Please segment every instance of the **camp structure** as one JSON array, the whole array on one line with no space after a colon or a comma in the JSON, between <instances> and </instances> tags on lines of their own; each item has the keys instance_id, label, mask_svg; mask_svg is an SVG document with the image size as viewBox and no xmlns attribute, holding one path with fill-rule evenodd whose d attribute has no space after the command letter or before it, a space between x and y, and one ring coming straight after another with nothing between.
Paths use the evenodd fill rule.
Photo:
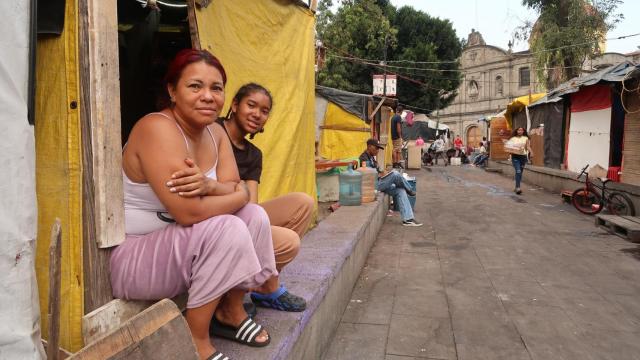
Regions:
<instances>
[{"instance_id":1,"label":"camp structure","mask_svg":"<svg viewBox=\"0 0 640 360\"><path fill-rule=\"evenodd\" d=\"M532 138L532 146L534 153L538 155L534 157L535 165L556 169L560 169L563 163L565 139L564 136L566 122L564 117L568 114L566 104L562 97L556 97L550 98L546 96L528 106L528 111L530 124L529 133Z\"/></svg>"},{"instance_id":2,"label":"camp structure","mask_svg":"<svg viewBox=\"0 0 640 360\"><path fill-rule=\"evenodd\" d=\"M144 307L124 307L127 302L113 300L109 280L109 250L124 240L124 219L121 160L122 145L139 116L155 110L156 96L163 91L162 76L170 60L180 49L190 47L207 49L220 58L227 71L226 108L236 90L245 83L258 82L270 90L274 99L271 120L255 141L265 154L260 201L293 191L301 191L315 196L314 148L314 5L298 1L267 1L256 2L189 0L52 0L38 2L38 36L28 30L36 25L35 6L27 2L3 1L0 7L3 51L0 58L0 90L5 111L2 116L3 156L7 178L2 189L2 277L0 341L0 357L11 359L42 358L39 324L45 340L55 335L63 349L75 352L117 327ZM61 235L59 263L59 287L50 282L49 240L56 217L61 221ZM49 332L49 305L59 308L59 325L54 327L55 334ZM34 77L29 77L29 47L35 48ZM29 92L35 90L33 111L29 113ZM50 290L59 291L58 303L52 304Z\"/></svg>"},{"instance_id":3,"label":"camp structure","mask_svg":"<svg viewBox=\"0 0 640 360\"><path fill-rule=\"evenodd\" d=\"M558 121L560 105L552 106L544 105L559 101L558 98L562 98L565 104L564 129L563 139L559 138L558 129L554 128L551 141L553 149L550 153L545 152L545 156L549 155L553 157L551 165L557 164L557 148L559 144L564 144L563 166L568 170L576 172L583 168L587 163L591 167L598 165L607 170L621 171L623 161L623 143L627 136L625 132L625 123L629 124L629 130L631 134L635 125L625 119L627 113L622 104L623 81L630 80L640 75L639 66L629 62L622 62L588 75L576 78L562 84L548 93L546 102L538 102L535 107L543 105L546 107L540 116ZM632 158L632 153L626 152ZM546 132L546 123L544 127Z\"/></svg>"},{"instance_id":4,"label":"camp structure","mask_svg":"<svg viewBox=\"0 0 640 360\"><path fill-rule=\"evenodd\" d=\"M428 118L428 116L424 114L416 114L413 118L413 123L411 124L405 121L402 126L402 135L404 140L416 140L421 137L424 141L435 140L438 135L447 134L450 127L443 123L438 122Z\"/></svg>"},{"instance_id":5,"label":"camp structure","mask_svg":"<svg viewBox=\"0 0 640 360\"><path fill-rule=\"evenodd\" d=\"M390 133L390 119L397 103L396 99L360 94L316 85L316 140L318 144L318 154L321 158L332 160L352 159L357 158L365 150L367 139L374 137L380 140L381 145L391 144ZM391 147L386 145L384 156L387 160L391 159Z\"/></svg>"},{"instance_id":6,"label":"camp structure","mask_svg":"<svg viewBox=\"0 0 640 360\"><path fill-rule=\"evenodd\" d=\"M530 104L544 97L545 93L539 93L522 96L517 98L507 105L506 109L492 116L487 117L490 127L490 160L504 160L508 158L509 154L504 149L503 143L507 141L511 136L513 129L520 127L527 129L529 128L529 121L526 107Z\"/></svg>"}]
</instances>

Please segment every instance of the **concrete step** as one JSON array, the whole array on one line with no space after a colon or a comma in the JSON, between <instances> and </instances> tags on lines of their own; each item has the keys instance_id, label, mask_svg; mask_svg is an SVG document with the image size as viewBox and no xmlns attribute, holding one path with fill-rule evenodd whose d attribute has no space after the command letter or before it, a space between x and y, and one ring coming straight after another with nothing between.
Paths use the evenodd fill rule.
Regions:
<instances>
[{"instance_id":1,"label":"concrete step","mask_svg":"<svg viewBox=\"0 0 640 360\"><path fill-rule=\"evenodd\" d=\"M349 301L351 293L369 252L386 217L389 202L387 197L379 193L377 201L359 206L343 206L325 219L303 238L299 255L295 260L285 268L281 275L281 280L292 293L304 297L307 301L307 309L300 313L291 313L259 308L256 321L266 327L271 337L271 344L263 348L253 348L215 337L214 342L218 349L235 360L250 359L319 359L326 349Z\"/></svg>"}]
</instances>

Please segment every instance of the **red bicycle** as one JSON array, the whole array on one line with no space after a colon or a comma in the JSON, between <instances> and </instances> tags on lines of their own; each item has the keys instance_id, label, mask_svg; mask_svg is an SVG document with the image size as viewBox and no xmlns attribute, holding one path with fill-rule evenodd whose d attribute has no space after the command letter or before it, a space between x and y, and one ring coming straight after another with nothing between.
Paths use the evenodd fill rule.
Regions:
<instances>
[{"instance_id":1,"label":"red bicycle","mask_svg":"<svg viewBox=\"0 0 640 360\"><path fill-rule=\"evenodd\" d=\"M600 186L591 181L587 171L588 163L576 178L579 179L585 174L586 178L584 186L574 191L572 195L572 204L577 210L585 214L593 215L599 213L605 206L611 214L623 216L635 216L635 209L633 203L629 197L623 193L606 189L606 184L611 180L607 178L601 178L602 186ZM599 194L597 190L601 190Z\"/></svg>"}]
</instances>

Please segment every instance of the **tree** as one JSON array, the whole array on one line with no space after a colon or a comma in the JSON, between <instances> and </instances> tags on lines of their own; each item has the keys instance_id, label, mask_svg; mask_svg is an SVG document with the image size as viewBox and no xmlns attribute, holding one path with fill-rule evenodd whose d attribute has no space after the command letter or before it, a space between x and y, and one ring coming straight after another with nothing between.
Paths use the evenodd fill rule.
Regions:
<instances>
[{"instance_id":1,"label":"tree","mask_svg":"<svg viewBox=\"0 0 640 360\"><path fill-rule=\"evenodd\" d=\"M325 44L328 52L326 66L318 75L318 84L355 92L372 93L372 75L384 73L384 67L382 63L386 35L388 45L388 72L398 74L398 98L400 102L407 105L431 110L444 107L452 100L453 96L446 100L438 99L438 92L453 92L459 86L458 65L457 60L463 48L450 22L432 17L411 7L404 7L398 10L387 0L348 0L343 2L335 15L331 15L330 22L324 22L327 16L326 12L319 14L318 36ZM376 61L363 61L359 59L378 60ZM432 64L419 64L423 62L429 62Z\"/></svg>"},{"instance_id":2,"label":"tree","mask_svg":"<svg viewBox=\"0 0 640 360\"><path fill-rule=\"evenodd\" d=\"M412 79L420 80L421 84L401 78L398 83L398 97L403 102L424 108L433 110L446 107L456 96L450 96L438 99L439 93L446 92L453 93L460 84L459 64L457 60L461 56L462 46L451 23L447 20L432 17L425 13L408 6L399 9L395 15L392 25L398 29L398 46L391 53L391 58L402 61L397 63L408 69L396 69Z\"/></svg>"},{"instance_id":3,"label":"tree","mask_svg":"<svg viewBox=\"0 0 640 360\"><path fill-rule=\"evenodd\" d=\"M389 20L383 15L382 11L373 0L348 0L342 2L342 5L332 17L330 23L318 29L318 34L327 50L327 60L325 66L318 75L318 83L327 86L354 92L371 93L372 89L372 74L382 72L373 66L353 58L362 59L381 58L385 43L385 36L388 36L389 43L394 44L396 30L392 29Z\"/></svg>"},{"instance_id":4,"label":"tree","mask_svg":"<svg viewBox=\"0 0 640 360\"><path fill-rule=\"evenodd\" d=\"M607 32L612 29L623 17L615 11L622 0L601 0L597 1L577 0L523 0L522 4L536 11L540 16L535 23L526 23L517 31L516 36L519 40L528 39L535 61L538 77L546 79L546 85L548 89L554 88L561 83L579 75L580 71L585 60L596 56L602 52Z\"/></svg>"}]
</instances>

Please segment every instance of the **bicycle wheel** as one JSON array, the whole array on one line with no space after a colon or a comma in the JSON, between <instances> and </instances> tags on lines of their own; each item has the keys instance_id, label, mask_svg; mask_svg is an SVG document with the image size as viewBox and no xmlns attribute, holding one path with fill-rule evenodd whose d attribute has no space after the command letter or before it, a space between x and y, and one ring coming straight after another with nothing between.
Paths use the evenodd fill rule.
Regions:
<instances>
[{"instance_id":1,"label":"bicycle wheel","mask_svg":"<svg viewBox=\"0 0 640 360\"><path fill-rule=\"evenodd\" d=\"M602 210L600 204L601 196L590 189L581 188L576 190L572 194L572 203L576 209L582 213L592 215L599 213Z\"/></svg>"},{"instance_id":2,"label":"bicycle wheel","mask_svg":"<svg viewBox=\"0 0 640 360\"><path fill-rule=\"evenodd\" d=\"M635 216L635 209L633 203L630 198L626 195L622 193L616 192L612 192L608 199L608 203L607 207L610 212L615 215L626 216Z\"/></svg>"}]
</instances>

